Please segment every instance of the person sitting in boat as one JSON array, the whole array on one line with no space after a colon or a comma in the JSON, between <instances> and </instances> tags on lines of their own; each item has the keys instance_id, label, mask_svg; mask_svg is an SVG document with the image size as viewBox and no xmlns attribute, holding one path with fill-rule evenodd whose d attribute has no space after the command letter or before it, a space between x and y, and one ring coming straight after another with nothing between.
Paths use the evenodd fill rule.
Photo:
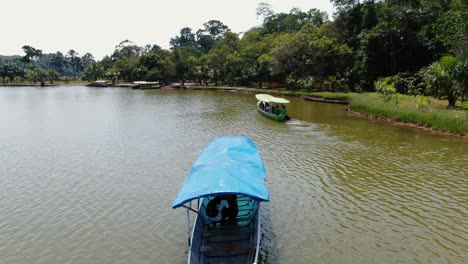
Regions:
<instances>
[{"instance_id":1,"label":"person sitting in boat","mask_svg":"<svg viewBox=\"0 0 468 264\"><path fill-rule=\"evenodd\" d=\"M230 208L225 209L225 213L227 218L228 218L228 223L231 224L236 224L237 222L238 208L237 195L233 194L235 195L227 195L226 198L228 199L229 207Z\"/></svg>"},{"instance_id":2,"label":"person sitting in boat","mask_svg":"<svg viewBox=\"0 0 468 264\"><path fill-rule=\"evenodd\" d=\"M265 102L265 109L267 112L271 112L272 108L271 110L271 105L267 102Z\"/></svg>"},{"instance_id":3,"label":"person sitting in boat","mask_svg":"<svg viewBox=\"0 0 468 264\"><path fill-rule=\"evenodd\" d=\"M277 104L275 108L275 114L278 115L280 114L281 110L278 104Z\"/></svg>"},{"instance_id":4,"label":"person sitting in boat","mask_svg":"<svg viewBox=\"0 0 468 264\"><path fill-rule=\"evenodd\" d=\"M281 111L280 114L282 116L286 116L287 115L287 111L285 105L282 105Z\"/></svg>"},{"instance_id":5,"label":"person sitting in boat","mask_svg":"<svg viewBox=\"0 0 468 264\"><path fill-rule=\"evenodd\" d=\"M226 194L225 196L216 196L211 200L209 202L206 208L206 214L209 220L215 223L221 222L225 220L227 216L226 210L229 208L229 201L228 203L229 198Z\"/></svg>"}]
</instances>

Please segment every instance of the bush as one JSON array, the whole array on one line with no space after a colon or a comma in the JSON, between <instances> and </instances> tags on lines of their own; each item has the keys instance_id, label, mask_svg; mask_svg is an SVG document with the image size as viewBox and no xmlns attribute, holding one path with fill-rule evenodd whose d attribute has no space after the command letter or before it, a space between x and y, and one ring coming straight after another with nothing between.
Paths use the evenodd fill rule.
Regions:
<instances>
[{"instance_id":1,"label":"bush","mask_svg":"<svg viewBox=\"0 0 468 264\"><path fill-rule=\"evenodd\" d=\"M399 93L404 94L414 95L414 96L423 94L425 89L420 76L416 75L412 75L408 73L398 73L397 75L393 76L393 80L395 84L396 91Z\"/></svg>"},{"instance_id":2,"label":"bush","mask_svg":"<svg viewBox=\"0 0 468 264\"><path fill-rule=\"evenodd\" d=\"M385 96L391 95L396 93L395 85L391 77L386 77L382 78L378 78L380 79L375 83L376 90L377 92L382 94Z\"/></svg>"},{"instance_id":3,"label":"bush","mask_svg":"<svg viewBox=\"0 0 468 264\"><path fill-rule=\"evenodd\" d=\"M297 78L293 76L289 75L287 81L287 86L292 90L305 90L308 92L312 91L313 90L315 81L313 77Z\"/></svg>"}]
</instances>

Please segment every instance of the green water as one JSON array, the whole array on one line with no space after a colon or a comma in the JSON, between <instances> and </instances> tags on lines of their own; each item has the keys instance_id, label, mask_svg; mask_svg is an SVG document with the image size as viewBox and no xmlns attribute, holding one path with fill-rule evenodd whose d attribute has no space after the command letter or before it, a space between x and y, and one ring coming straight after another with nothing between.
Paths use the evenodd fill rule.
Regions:
<instances>
[{"instance_id":1,"label":"green water","mask_svg":"<svg viewBox=\"0 0 468 264\"><path fill-rule=\"evenodd\" d=\"M256 111L256 100L252 94L224 92L155 90L144 91L119 88L58 87L52 88L0 87L0 264L52 263L185 263L187 255L185 209L171 210L172 200L202 148L215 136L244 134L252 138L261 151L267 173L271 202L262 207L263 225L261 263L465 263L468 257L467 181L468 169L468 141L378 121L369 121L344 111L345 106L319 103L292 98L288 113L293 119L288 123L279 123L265 118Z\"/></svg>"}]
</instances>

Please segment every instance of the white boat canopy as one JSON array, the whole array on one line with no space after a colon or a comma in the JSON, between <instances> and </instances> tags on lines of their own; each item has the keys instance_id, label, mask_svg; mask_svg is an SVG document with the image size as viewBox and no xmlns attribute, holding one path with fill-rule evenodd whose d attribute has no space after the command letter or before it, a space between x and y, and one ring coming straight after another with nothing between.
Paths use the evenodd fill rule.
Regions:
<instances>
[{"instance_id":1,"label":"white boat canopy","mask_svg":"<svg viewBox=\"0 0 468 264\"><path fill-rule=\"evenodd\" d=\"M276 97L266 94L256 94L256 98L260 101L271 103L284 104L286 104L290 102L290 101L283 98Z\"/></svg>"}]
</instances>

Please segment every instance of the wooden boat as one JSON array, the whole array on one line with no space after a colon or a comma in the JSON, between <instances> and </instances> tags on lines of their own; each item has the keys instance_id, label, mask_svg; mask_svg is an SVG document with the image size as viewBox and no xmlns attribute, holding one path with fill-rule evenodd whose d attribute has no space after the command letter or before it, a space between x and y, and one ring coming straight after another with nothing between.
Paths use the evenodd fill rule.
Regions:
<instances>
[{"instance_id":1,"label":"wooden boat","mask_svg":"<svg viewBox=\"0 0 468 264\"><path fill-rule=\"evenodd\" d=\"M256 97L258 101L257 104L257 108L258 110L262 115L274 120L279 121L285 121L290 120L290 118L286 113L285 111L281 113L277 114L273 113L265 108L265 104L270 104L268 105L276 104L280 104L284 106L286 104L290 101L283 98L276 97L266 94L257 94Z\"/></svg>"},{"instance_id":2,"label":"wooden boat","mask_svg":"<svg viewBox=\"0 0 468 264\"><path fill-rule=\"evenodd\" d=\"M261 220L259 212L261 202L269 202L269 193L265 181L265 171L259 151L251 139L245 136L221 136L213 139L205 148L197 159L173 203L172 208L183 207L187 209L187 216L189 244L188 263L257 263L259 254L261 231ZM225 197L226 195L237 196L237 204L238 212L225 221L215 222L208 217L207 209L211 200L215 197ZM191 212L195 212L195 220L191 228ZM229 201L231 209L235 209L235 202Z\"/></svg>"},{"instance_id":3,"label":"wooden boat","mask_svg":"<svg viewBox=\"0 0 468 264\"><path fill-rule=\"evenodd\" d=\"M304 99L307 100L321 102L331 103L338 104L350 104L346 101L337 100L331 99L326 99L321 97L303 96Z\"/></svg>"}]
</instances>

